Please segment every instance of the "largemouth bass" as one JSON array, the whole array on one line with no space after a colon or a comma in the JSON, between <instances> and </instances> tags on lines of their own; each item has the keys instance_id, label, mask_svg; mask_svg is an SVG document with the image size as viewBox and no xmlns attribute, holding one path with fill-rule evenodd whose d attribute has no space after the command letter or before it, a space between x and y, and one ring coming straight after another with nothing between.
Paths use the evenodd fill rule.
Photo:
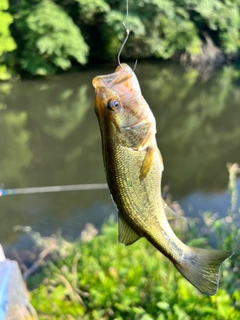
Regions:
<instances>
[{"instance_id":1,"label":"largemouth bass","mask_svg":"<svg viewBox=\"0 0 240 320\"><path fill-rule=\"evenodd\" d=\"M95 111L98 118L102 139L102 147L105 170L110 192L118 210L118 221L119 241L129 246L143 236L170 260L183 276L201 292L208 295L214 295L218 289L219 279L219 270L222 263L234 253L229 251L199 249L187 246L177 237L171 228L168 221L176 216L161 198L161 179L163 168L163 161L156 142L156 126L155 119L149 107L142 94L136 75L128 65L122 63L113 74L98 76L93 79L93 85L95 89Z\"/></svg>"}]
</instances>

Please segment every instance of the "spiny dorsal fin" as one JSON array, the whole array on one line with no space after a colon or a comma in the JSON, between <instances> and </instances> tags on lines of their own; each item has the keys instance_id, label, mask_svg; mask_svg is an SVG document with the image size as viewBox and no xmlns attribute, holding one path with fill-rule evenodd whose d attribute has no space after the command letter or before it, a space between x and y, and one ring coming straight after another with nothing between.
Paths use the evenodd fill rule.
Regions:
<instances>
[{"instance_id":1,"label":"spiny dorsal fin","mask_svg":"<svg viewBox=\"0 0 240 320\"><path fill-rule=\"evenodd\" d=\"M152 166L153 159L154 153L154 149L150 147L149 146L146 150L146 154L141 168L140 176L140 180L143 180L148 174Z\"/></svg>"},{"instance_id":2,"label":"spiny dorsal fin","mask_svg":"<svg viewBox=\"0 0 240 320\"><path fill-rule=\"evenodd\" d=\"M118 238L119 242L126 244L124 245L129 245L133 243L139 239L140 238L141 238L127 223L123 218L121 214L119 212L118 217Z\"/></svg>"}]
</instances>

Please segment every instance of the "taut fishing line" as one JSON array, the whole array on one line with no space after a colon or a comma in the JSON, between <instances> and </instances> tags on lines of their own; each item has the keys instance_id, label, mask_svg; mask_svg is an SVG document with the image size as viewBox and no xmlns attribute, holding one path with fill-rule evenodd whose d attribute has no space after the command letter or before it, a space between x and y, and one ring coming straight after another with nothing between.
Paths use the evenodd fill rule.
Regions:
<instances>
[{"instance_id":1,"label":"taut fishing line","mask_svg":"<svg viewBox=\"0 0 240 320\"><path fill-rule=\"evenodd\" d=\"M118 63L121 68L123 68L120 61L120 56L125 45L128 39L130 33L130 29L128 29L128 21L129 11L128 4L128 0L126 0L126 25L124 21L123 24L123 25L126 31L126 36L122 44L122 45L119 50L118 55Z\"/></svg>"},{"instance_id":2,"label":"taut fishing line","mask_svg":"<svg viewBox=\"0 0 240 320\"><path fill-rule=\"evenodd\" d=\"M54 186L36 187L28 188L8 189L1 189L0 187L0 196L26 194L49 193L54 192L73 191L94 190L100 190L107 189L108 187L106 183L99 183L97 184L86 184L70 185Z\"/></svg>"}]
</instances>

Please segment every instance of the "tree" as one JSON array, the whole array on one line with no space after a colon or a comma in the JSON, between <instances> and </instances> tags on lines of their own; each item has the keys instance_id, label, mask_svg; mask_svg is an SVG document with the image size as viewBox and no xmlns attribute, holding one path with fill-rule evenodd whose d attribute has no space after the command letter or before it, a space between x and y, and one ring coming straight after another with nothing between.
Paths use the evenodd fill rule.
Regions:
<instances>
[{"instance_id":1,"label":"tree","mask_svg":"<svg viewBox=\"0 0 240 320\"><path fill-rule=\"evenodd\" d=\"M20 67L24 70L34 75L52 75L59 69L66 70L70 68L72 64L72 59L83 65L87 62L88 47L83 38L80 30L62 8L49 0L37 2L33 7L27 0L26 5L28 6L27 10L22 10L17 18L16 25L17 30L23 37L24 41L22 45L23 49L19 52L20 58Z\"/></svg>"}]
</instances>

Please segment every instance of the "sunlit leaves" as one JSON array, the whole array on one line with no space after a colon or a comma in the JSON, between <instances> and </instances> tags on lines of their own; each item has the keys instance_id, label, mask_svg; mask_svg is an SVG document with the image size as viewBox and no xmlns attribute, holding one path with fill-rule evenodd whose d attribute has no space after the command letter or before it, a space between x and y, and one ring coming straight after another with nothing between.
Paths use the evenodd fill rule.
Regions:
<instances>
[{"instance_id":1,"label":"sunlit leaves","mask_svg":"<svg viewBox=\"0 0 240 320\"><path fill-rule=\"evenodd\" d=\"M80 13L83 20L87 21L85 22L93 21L96 14L103 13L108 13L110 10L110 8L106 1L102 0L76 0L79 4Z\"/></svg>"},{"instance_id":2,"label":"sunlit leaves","mask_svg":"<svg viewBox=\"0 0 240 320\"><path fill-rule=\"evenodd\" d=\"M105 21L107 26L111 26L112 31L117 27L118 27L118 33L116 29L114 34L107 35L113 38L112 42L116 41L116 34L118 35L123 33L124 29L119 27L121 26L119 22L127 22L130 30L134 33L134 37L131 38L131 44L126 43L126 49L122 56L134 58L154 56L165 59L169 59L179 52L187 52L192 55L197 55L200 51L200 41L197 28L190 18L188 11L183 7L177 6L174 2L166 0L164 1L151 1L146 0L134 3L130 5L130 13L128 18L126 18L123 3L121 7L122 16L120 20L112 15L108 14ZM119 43L118 47L110 51L110 55L116 55L119 48ZM132 15L136 17L135 23L131 25L131 19Z\"/></svg>"},{"instance_id":3,"label":"sunlit leaves","mask_svg":"<svg viewBox=\"0 0 240 320\"><path fill-rule=\"evenodd\" d=\"M9 52L13 51L16 47L16 46L15 42L10 33L9 25L14 21L13 20L12 16L7 12L5 11L9 8L8 0L1 0L0 3L0 80L6 80L11 77L6 64L6 54Z\"/></svg>"},{"instance_id":4,"label":"sunlit leaves","mask_svg":"<svg viewBox=\"0 0 240 320\"><path fill-rule=\"evenodd\" d=\"M218 31L218 37L215 39L219 41L219 45L221 46L225 53L236 53L239 47L240 43L239 31L240 23L239 5L236 1L230 2L221 2L217 0L211 1L206 0L204 1L197 1L194 10L199 13L206 22L210 30Z\"/></svg>"},{"instance_id":5,"label":"sunlit leaves","mask_svg":"<svg viewBox=\"0 0 240 320\"><path fill-rule=\"evenodd\" d=\"M79 29L73 22L69 16L58 6L49 0L39 2L39 3L31 8L26 16L24 15L19 17L17 25L21 32L26 31L24 35L25 46L21 53L21 65L23 69L33 74L42 75L53 74L59 69L65 70L71 67L71 60L75 60L84 65L87 61L88 47L84 41Z\"/></svg>"},{"instance_id":6,"label":"sunlit leaves","mask_svg":"<svg viewBox=\"0 0 240 320\"><path fill-rule=\"evenodd\" d=\"M16 45L13 39L10 34L9 26L13 21L13 19L11 15L3 10L3 4L0 4L0 22L1 20L0 27L0 57L2 56L4 52L11 51L15 49L16 47ZM2 1L7 3L7 0L4 0ZM2 9L1 7L2 5Z\"/></svg>"},{"instance_id":7,"label":"sunlit leaves","mask_svg":"<svg viewBox=\"0 0 240 320\"><path fill-rule=\"evenodd\" d=\"M148 0L142 0L130 4L130 14L135 15L139 18L138 27L142 23L146 31L139 42L131 38L133 50L131 56L127 50L122 54L133 58L140 57L153 56L165 59L169 59L175 55L185 52L191 57L195 57L200 54L204 55L204 50L201 45L209 46L209 52L211 49L206 38L210 35L212 42L212 46L217 46L212 48L212 55L216 55L215 59L218 59L218 52L214 52L218 46L227 54L237 54L240 43L239 30L240 26L239 9L239 3L236 1L223 2L218 0L211 1L207 0L201 1L196 0L176 1L167 0L161 1L156 0L152 1ZM123 22L127 19L125 13L125 3L122 2L117 4L119 12L123 13ZM117 48L109 53L112 55L117 54ZM108 21L111 16L106 15L106 24L110 25ZM138 28L136 25L132 30L135 33ZM137 50L140 45L142 50ZM114 18L111 23L114 25ZM199 56L199 61L203 57ZM112 4L113 1L107 1ZM118 32L115 38L120 34ZM116 4L114 8L116 11ZM116 24L119 23L115 20Z\"/></svg>"}]
</instances>

